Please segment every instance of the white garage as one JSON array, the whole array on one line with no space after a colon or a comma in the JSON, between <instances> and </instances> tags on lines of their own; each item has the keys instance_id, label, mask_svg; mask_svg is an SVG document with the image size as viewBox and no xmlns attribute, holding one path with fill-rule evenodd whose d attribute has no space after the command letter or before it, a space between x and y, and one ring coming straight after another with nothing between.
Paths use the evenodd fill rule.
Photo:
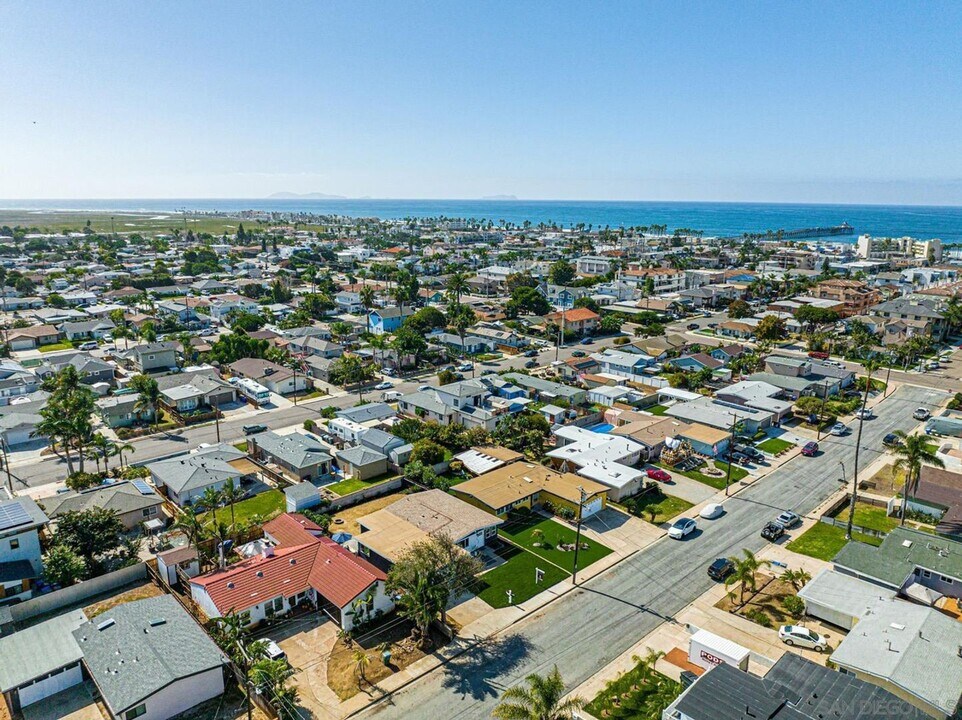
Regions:
<instances>
[{"instance_id":1,"label":"white garage","mask_svg":"<svg viewBox=\"0 0 962 720\"><path fill-rule=\"evenodd\" d=\"M595 497L584 504L582 511L582 518L583 520L591 517L602 510L604 506L604 501L602 497Z\"/></svg>"},{"instance_id":2,"label":"white garage","mask_svg":"<svg viewBox=\"0 0 962 720\"><path fill-rule=\"evenodd\" d=\"M805 602L806 614L835 626L849 630L876 605L881 601L890 600L895 597L895 593L887 589L829 569L823 569L797 594Z\"/></svg>"},{"instance_id":3,"label":"white garage","mask_svg":"<svg viewBox=\"0 0 962 720\"><path fill-rule=\"evenodd\" d=\"M9 705L14 708L27 707L82 682L83 674L81 663L83 655L72 633L88 620L83 612L76 610L53 618L44 622L20 630L0 639L0 690L5 696Z\"/></svg>"}]
</instances>

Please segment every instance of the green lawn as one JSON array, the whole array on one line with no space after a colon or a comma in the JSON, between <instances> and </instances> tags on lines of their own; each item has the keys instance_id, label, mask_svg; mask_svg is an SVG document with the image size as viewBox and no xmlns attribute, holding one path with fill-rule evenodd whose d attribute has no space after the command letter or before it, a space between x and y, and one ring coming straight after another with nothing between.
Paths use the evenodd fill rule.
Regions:
<instances>
[{"instance_id":1,"label":"green lawn","mask_svg":"<svg viewBox=\"0 0 962 720\"><path fill-rule=\"evenodd\" d=\"M554 520L535 514L525 515L510 515L508 521L499 529L499 533L513 542L569 571L573 570L574 562L574 552L561 550L557 546L562 543L573 544L576 536L575 530ZM583 569L600 559L611 553L610 549L600 543L587 539L582 535L582 543L588 542L588 548L579 551L579 568ZM535 530L540 530L544 535L540 538L532 537ZM543 543L541 547L534 547L535 542Z\"/></svg>"},{"instance_id":2,"label":"green lawn","mask_svg":"<svg viewBox=\"0 0 962 720\"><path fill-rule=\"evenodd\" d=\"M43 345L38 348L41 353L65 350L70 350L75 349L72 343L65 342Z\"/></svg>"},{"instance_id":3,"label":"green lawn","mask_svg":"<svg viewBox=\"0 0 962 720\"><path fill-rule=\"evenodd\" d=\"M255 515L265 519L273 514L286 509L286 498L282 491L275 489L271 489L235 504L234 509L235 522L239 523L252 520ZM224 507L217 510L218 519L230 522L230 507ZM200 516L202 522L206 522L211 519L209 511Z\"/></svg>"},{"instance_id":4,"label":"green lawn","mask_svg":"<svg viewBox=\"0 0 962 720\"><path fill-rule=\"evenodd\" d=\"M657 404L652 406L645 409L648 412L654 415L659 416L663 416L666 412L668 408L666 405Z\"/></svg>"},{"instance_id":5,"label":"green lawn","mask_svg":"<svg viewBox=\"0 0 962 720\"><path fill-rule=\"evenodd\" d=\"M848 542L845 538L845 529L820 522L789 543L785 546L791 551L827 561L831 561L835 556ZM853 532L853 539L858 541L877 546L881 544L881 539L868 536Z\"/></svg>"},{"instance_id":6,"label":"green lawn","mask_svg":"<svg viewBox=\"0 0 962 720\"><path fill-rule=\"evenodd\" d=\"M885 507L878 507L865 503L856 502L853 524L871 530L888 533L898 526L899 522L897 518L887 516ZM848 508L847 504L839 514L838 518L847 520L848 514Z\"/></svg>"},{"instance_id":7,"label":"green lawn","mask_svg":"<svg viewBox=\"0 0 962 720\"><path fill-rule=\"evenodd\" d=\"M342 496L382 483L394 477L392 476L383 476L367 480L362 480L354 478L350 478L330 485L324 486L325 489L330 491L337 495Z\"/></svg>"},{"instance_id":8,"label":"green lawn","mask_svg":"<svg viewBox=\"0 0 962 720\"><path fill-rule=\"evenodd\" d=\"M725 473L717 477L710 476L703 473L698 470L684 472L659 464L659 466L671 472L680 474L703 483L717 489L724 489L726 485L726 480L728 469L728 465L721 461L714 461L715 467ZM749 475L748 471L735 465L731 465L731 473L730 484L733 485L744 478Z\"/></svg>"},{"instance_id":9,"label":"green lawn","mask_svg":"<svg viewBox=\"0 0 962 720\"><path fill-rule=\"evenodd\" d=\"M246 441L241 441L232 445L243 452L248 452L248 441L244 440Z\"/></svg>"},{"instance_id":10,"label":"green lawn","mask_svg":"<svg viewBox=\"0 0 962 720\"><path fill-rule=\"evenodd\" d=\"M758 444L756 447L759 451L771 454L772 455L778 455L785 451L795 447L794 443L778 438L771 438Z\"/></svg>"},{"instance_id":11,"label":"green lawn","mask_svg":"<svg viewBox=\"0 0 962 720\"><path fill-rule=\"evenodd\" d=\"M626 500L622 503L629 512L659 525L668 521L691 508L692 504L682 499L663 493L659 496L647 491ZM653 520L651 515L652 511L655 513Z\"/></svg>"},{"instance_id":12,"label":"green lawn","mask_svg":"<svg viewBox=\"0 0 962 720\"><path fill-rule=\"evenodd\" d=\"M496 609L509 606L506 590L513 591L513 603L521 603L565 579L570 574L533 554L518 548L510 547L499 553L507 560L504 564L485 573L478 580L479 589L476 595ZM536 568L544 571L544 577L540 583L535 583Z\"/></svg>"},{"instance_id":13,"label":"green lawn","mask_svg":"<svg viewBox=\"0 0 962 720\"><path fill-rule=\"evenodd\" d=\"M642 663L638 663L635 667L606 684L604 689L585 706L586 710L597 718L622 718L643 720L653 718L660 718L663 711L682 691L682 686L663 675L649 668Z\"/></svg>"}]
</instances>

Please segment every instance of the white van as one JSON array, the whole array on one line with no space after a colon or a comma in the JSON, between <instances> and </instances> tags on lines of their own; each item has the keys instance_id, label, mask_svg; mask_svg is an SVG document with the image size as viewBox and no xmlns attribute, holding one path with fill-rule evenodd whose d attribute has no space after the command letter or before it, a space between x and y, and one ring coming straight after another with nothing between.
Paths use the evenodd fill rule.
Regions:
<instances>
[{"instance_id":1,"label":"white van","mask_svg":"<svg viewBox=\"0 0 962 720\"><path fill-rule=\"evenodd\" d=\"M382 401L387 402L391 402L399 400L403 395L400 391L392 390L390 391L386 391L382 393Z\"/></svg>"}]
</instances>

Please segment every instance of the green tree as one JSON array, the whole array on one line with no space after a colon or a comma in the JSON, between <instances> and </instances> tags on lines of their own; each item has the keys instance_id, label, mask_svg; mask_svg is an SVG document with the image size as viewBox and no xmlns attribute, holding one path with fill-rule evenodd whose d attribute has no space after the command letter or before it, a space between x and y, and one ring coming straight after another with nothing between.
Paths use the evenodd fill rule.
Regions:
<instances>
[{"instance_id":1,"label":"green tree","mask_svg":"<svg viewBox=\"0 0 962 720\"><path fill-rule=\"evenodd\" d=\"M756 338L760 341L766 341L773 342L783 339L787 333L785 320L774 315L767 315L761 320L756 328Z\"/></svg>"},{"instance_id":2,"label":"green tree","mask_svg":"<svg viewBox=\"0 0 962 720\"><path fill-rule=\"evenodd\" d=\"M837 322L839 318L838 312L830 309L809 305L803 305L795 310L794 316L797 321L808 328L809 332L813 332L819 326Z\"/></svg>"},{"instance_id":3,"label":"green tree","mask_svg":"<svg viewBox=\"0 0 962 720\"><path fill-rule=\"evenodd\" d=\"M269 346L268 340L250 338L245 332L232 332L220 336L211 346L210 358L224 366L242 358L263 358Z\"/></svg>"},{"instance_id":4,"label":"green tree","mask_svg":"<svg viewBox=\"0 0 962 720\"><path fill-rule=\"evenodd\" d=\"M160 391L156 379L144 374L140 374L133 377L128 384L129 388L138 394L138 398L134 406L134 411L139 415L145 415L150 418L149 423L156 422L160 400Z\"/></svg>"},{"instance_id":5,"label":"green tree","mask_svg":"<svg viewBox=\"0 0 962 720\"><path fill-rule=\"evenodd\" d=\"M462 271L456 271L449 276L446 284L448 297L452 301L456 304L460 303L461 296L468 291L468 278Z\"/></svg>"},{"instance_id":6,"label":"green tree","mask_svg":"<svg viewBox=\"0 0 962 720\"><path fill-rule=\"evenodd\" d=\"M356 385L359 401L363 401L363 393L364 385L374 374L373 367L364 363L358 356L351 354L345 354L331 363L330 375L333 382L346 388L352 385Z\"/></svg>"},{"instance_id":7,"label":"green tree","mask_svg":"<svg viewBox=\"0 0 962 720\"><path fill-rule=\"evenodd\" d=\"M428 306L420 309L404 321L403 325L408 327L421 334L426 334L432 330L443 328L447 326L447 320L444 314L438 308Z\"/></svg>"},{"instance_id":8,"label":"green tree","mask_svg":"<svg viewBox=\"0 0 962 720\"><path fill-rule=\"evenodd\" d=\"M895 434L901 442L892 450L897 457L894 465L895 469L904 471L905 475L900 513L900 523L904 525L905 520L906 506L917 491L919 485L922 465L926 464L939 468L944 468L945 464L933 449L926 435L910 435L898 429Z\"/></svg>"},{"instance_id":9,"label":"green tree","mask_svg":"<svg viewBox=\"0 0 962 720\"><path fill-rule=\"evenodd\" d=\"M141 325L139 332L141 339L148 343L156 342L157 334L154 323L151 321L146 321Z\"/></svg>"},{"instance_id":10,"label":"green tree","mask_svg":"<svg viewBox=\"0 0 962 720\"><path fill-rule=\"evenodd\" d=\"M258 330L264 326L264 320L260 315L248 312L239 312L232 320L230 326L232 331L236 332L240 330L247 332L252 332Z\"/></svg>"},{"instance_id":11,"label":"green tree","mask_svg":"<svg viewBox=\"0 0 962 720\"><path fill-rule=\"evenodd\" d=\"M78 470L83 473L85 456L93 435L91 415L95 407L93 393L87 386L82 384L79 374L74 366L67 365L55 375L44 381L43 388L51 393L44 408L40 410L41 421L37 425L35 435L49 438L51 450L66 462L69 475L74 473L74 452L76 452Z\"/></svg>"},{"instance_id":12,"label":"green tree","mask_svg":"<svg viewBox=\"0 0 962 720\"><path fill-rule=\"evenodd\" d=\"M744 596L747 588L753 592L757 589L757 573L760 569L771 565L770 561L760 560L749 549L743 549L741 557L736 556L729 559L734 565L734 570L725 580L726 587L738 583L740 587L740 603L744 604Z\"/></svg>"},{"instance_id":13,"label":"green tree","mask_svg":"<svg viewBox=\"0 0 962 720\"><path fill-rule=\"evenodd\" d=\"M49 583L56 584L66 587L71 585L84 578L87 568L84 558L69 546L62 544L56 544L51 546L43 558L43 565L44 577Z\"/></svg>"},{"instance_id":14,"label":"green tree","mask_svg":"<svg viewBox=\"0 0 962 720\"><path fill-rule=\"evenodd\" d=\"M511 319L523 314L540 315L542 316L551 312L552 308L547 299L535 287L521 287L513 291L511 297L505 305L505 315Z\"/></svg>"},{"instance_id":15,"label":"green tree","mask_svg":"<svg viewBox=\"0 0 962 720\"><path fill-rule=\"evenodd\" d=\"M464 340L467 330L477 323L477 317L474 311L469 305L463 304L452 304L448 309L448 314L447 321L450 327L455 330L461 341L462 358L464 354Z\"/></svg>"},{"instance_id":16,"label":"green tree","mask_svg":"<svg viewBox=\"0 0 962 720\"><path fill-rule=\"evenodd\" d=\"M124 526L114 511L104 508L93 508L81 511L69 511L59 516L56 532L54 534L54 543L65 545L85 560L88 571L100 566L99 558L119 549L124 541Z\"/></svg>"},{"instance_id":17,"label":"green tree","mask_svg":"<svg viewBox=\"0 0 962 720\"><path fill-rule=\"evenodd\" d=\"M574 266L564 260L558 260L550 266L548 276L551 283L557 285L566 285L572 281L575 277L576 271Z\"/></svg>"},{"instance_id":18,"label":"green tree","mask_svg":"<svg viewBox=\"0 0 962 720\"><path fill-rule=\"evenodd\" d=\"M546 418L539 413L527 412L504 415L498 423L491 437L496 443L539 460L545 456L546 444L551 428Z\"/></svg>"},{"instance_id":19,"label":"green tree","mask_svg":"<svg viewBox=\"0 0 962 720\"><path fill-rule=\"evenodd\" d=\"M573 306L575 308L586 308L596 313L600 313L601 308L597 301L589 296L583 296L575 299Z\"/></svg>"},{"instance_id":20,"label":"green tree","mask_svg":"<svg viewBox=\"0 0 962 720\"><path fill-rule=\"evenodd\" d=\"M436 442L426 438L417 440L413 444L410 460L413 462L419 462L425 465L432 466L444 461L445 453L445 448Z\"/></svg>"},{"instance_id":21,"label":"green tree","mask_svg":"<svg viewBox=\"0 0 962 720\"><path fill-rule=\"evenodd\" d=\"M576 712L584 707L586 703L583 699L576 697L565 700L565 684L556 665L547 676L531 674L526 677L524 686L514 686L508 689L502 694L500 703L493 709L492 716L500 720L573 720Z\"/></svg>"},{"instance_id":22,"label":"green tree","mask_svg":"<svg viewBox=\"0 0 962 720\"><path fill-rule=\"evenodd\" d=\"M752 309L746 301L740 299L736 299L730 303L727 309L727 314L730 319L740 319L750 317L753 313Z\"/></svg>"},{"instance_id":23,"label":"green tree","mask_svg":"<svg viewBox=\"0 0 962 720\"><path fill-rule=\"evenodd\" d=\"M599 325L601 332L605 334L612 334L620 332L622 324L622 320L616 315L612 314L608 314L601 318Z\"/></svg>"},{"instance_id":24,"label":"green tree","mask_svg":"<svg viewBox=\"0 0 962 720\"><path fill-rule=\"evenodd\" d=\"M403 325L397 331L390 345L398 355L399 363L403 363L405 358L413 356L415 365L419 363L420 359L427 350L427 342L423 335L412 328Z\"/></svg>"}]
</instances>

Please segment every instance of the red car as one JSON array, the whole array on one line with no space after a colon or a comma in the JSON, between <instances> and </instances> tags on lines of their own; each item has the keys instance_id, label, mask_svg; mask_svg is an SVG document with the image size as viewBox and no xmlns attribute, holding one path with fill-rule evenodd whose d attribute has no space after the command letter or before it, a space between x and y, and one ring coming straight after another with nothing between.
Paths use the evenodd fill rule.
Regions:
<instances>
[{"instance_id":1,"label":"red car","mask_svg":"<svg viewBox=\"0 0 962 720\"><path fill-rule=\"evenodd\" d=\"M820 351L813 351L808 353L808 356L812 358L821 360L825 360L829 359L830 355L828 352Z\"/></svg>"},{"instance_id":2,"label":"red car","mask_svg":"<svg viewBox=\"0 0 962 720\"><path fill-rule=\"evenodd\" d=\"M669 473L662 469L658 468L648 468L646 471L647 477L654 480L662 482L670 482L671 480Z\"/></svg>"},{"instance_id":3,"label":"red car","mask_svg":"<svg viewBox=\"0 0 962 720\"><path fill-rule=\"evenodd\" d=\"M817 442L812 441L805 444L802 449L801 452L802 455L808 457L812 457L816 455L818 451L819 447Z\"/></svg>"}]
</instances>

